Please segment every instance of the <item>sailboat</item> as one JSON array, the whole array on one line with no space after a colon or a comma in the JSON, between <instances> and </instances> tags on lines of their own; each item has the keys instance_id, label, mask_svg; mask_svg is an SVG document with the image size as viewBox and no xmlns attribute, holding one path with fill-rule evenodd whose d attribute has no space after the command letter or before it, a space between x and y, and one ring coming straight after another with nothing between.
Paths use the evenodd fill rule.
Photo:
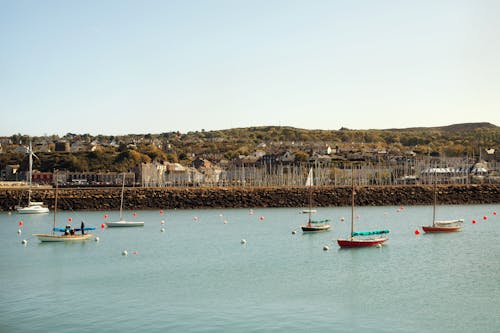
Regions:
<instances>
[{"instance_id":1,"label":"sailboat","mask_svg":"<svg viewBox=\"0 0 500 333\"><path fill-rule=\"evenodd\" d=\"M20 206L16 207L17 211L21 214L33 214L48 213L49 211L48 207L44 206L42 202L31 202L32 184L32 176L33 156L35 156L32 149L32 144L30 139L29 150L29 180L28 201L28 205L24 207Z\"/></svg>"},{"instance_id":2,"label":"sailboat","mask_svg":"<svg viewBox=\"0 0 500 333\"><path fill-rule=\"evenodd\" d=\"M359 231L354 231L354 214L355 192L353 172L351 170L352 186L351 211L351 230L350 237L346 239L338 239L337 242L340 247L343 248L368 247L380 245L388 240L387 234L391 231L387 230L381 230Z\"/></svg>"},{"instance_id":3,"label":"sailboat","mask_svg":"<svg viewBox=\"0 0 500 333\"><path fill-rule=\"evenodd\" d=\"M328 219L318 220L312 220L312 213L316 211L312 209L312 197L313 175L313 170L314 169L310 168L306 182L306 186L309 188L308 191L309 195L308 199L309 205L308 209L303 211L308 213L308 220L306 225L301 226L303 232L313 232L326 231L330 229L330 224L328 224L329 220Z\"/></svg>"},{"instance_id":4,"label":"sailboat","mask_svg":"<svg viewBox=\"0 0 500 333\"><path fill-rule=\"evenodd\" d=\"M123 203L124 197L125 177L125 173L123 173L123 177L121 194L120 211L120 219L119 221L111 222L105 222L106 226L109 227L135 227L144 226L144 222L142 221L125 221L123 218Z\"/></svg>"},{"instance_id":5,"label":"sailboat","mask_svg":"<svg viewBox=\"0 0 500 333\"><path fill-rule=\"evenodd\" d=\"M460 231L463 225L464 219L442 220L438 221L436 218L437 193L436 186L436 181L434 184L434 193L433 216L433 224L429 226L422 226L423 231L427 233L436 233L455 232Z\"/></svg>"},{"instance_id":6,"label":"sailboat","mask_svg":"<svg viewBox=\"0 0 500 333\"><path fill-rule=\"evenodd\" d=\"M95 230L95 227L83 227L83 229L73 229L73 231L80 231L82 234L78 234L71 232L71 228L68 224L65 228L57 228L56 225L57 208L58 196L58 185L57 177L55 177L56 186L55 189L55 200L54 207L53 226L51 234L33 234L42 242L75 242L84 241L89 239L94 235L84 232L90 230ZM63 232L63 235L56 235L55 232Z\"/></svg>"}]
</instances>

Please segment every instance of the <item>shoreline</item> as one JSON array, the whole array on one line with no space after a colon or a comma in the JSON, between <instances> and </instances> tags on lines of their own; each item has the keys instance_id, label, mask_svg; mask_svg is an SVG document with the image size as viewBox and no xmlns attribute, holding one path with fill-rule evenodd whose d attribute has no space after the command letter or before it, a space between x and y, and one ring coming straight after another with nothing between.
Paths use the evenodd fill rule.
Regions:
<instances>
[{"instance_id":1,"label":"shoreline","mask_svg":"<svg viewBox=\"0 0 500 333\"><path fill-rule=\"evenodd\" d=\"M249 188L239 187L237 188L125 188L124 197L124 209L186 209L229 208L308 207L308 187L269 187ZM356 188L355 206L433 205L433 185L399 185L397 186L361 186ZM58 194L58 210L119 210L121 188L60 188ZM472 185L438 185L438 204L494 204L500 202L500 184L474 184ZM351 206L351 187L347 186L337 187L330 186L326 187L312 187L312 197L315 207L328 207ZM0 211L14 211L16 205L27 203L27 190L0 188ZM51 189L32 189L32 201L42 201L53 211L55 191Z\"/></svg>"}]
</instances>

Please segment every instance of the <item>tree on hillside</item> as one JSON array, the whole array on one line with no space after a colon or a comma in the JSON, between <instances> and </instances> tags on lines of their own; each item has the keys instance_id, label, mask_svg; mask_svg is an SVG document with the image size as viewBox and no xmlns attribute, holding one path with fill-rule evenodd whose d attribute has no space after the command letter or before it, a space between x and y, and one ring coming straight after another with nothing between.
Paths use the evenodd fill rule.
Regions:
<instances>
[{"instance_id":1,"label":"tree on hillside","mask_svg":"<svg viewBox=\"0 0 500 333\"><path fill-rule=\"evenodd\" d=\"M130 170L139 164L144 163L150 163L151 159L148 155L138 152L134 150L123 152L118 155L113 163L117 166L117 168L123 171L126 170Z\"/></svg>"}]
</instances>

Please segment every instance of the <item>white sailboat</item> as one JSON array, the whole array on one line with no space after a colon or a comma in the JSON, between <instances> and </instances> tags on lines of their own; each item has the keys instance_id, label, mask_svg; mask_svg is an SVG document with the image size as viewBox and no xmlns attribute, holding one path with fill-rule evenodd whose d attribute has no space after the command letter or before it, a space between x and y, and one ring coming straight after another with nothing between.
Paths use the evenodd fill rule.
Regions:
<instances>
[{"instance_id":1,"label":"white sailboat","mask_svg":"<svg viewBox=\"0 0 500 333\"><path fill-rule=\"evenodd\" d=\"M123 203L124 197L125 177L125 173L123 173L123 178L121 195L120 212L120 221L105 222L106 226L109 227L137 227L144 226L144 222L142 221L125 221L123 218Z\"/></svg>"},{"instance_id":2,"label":"white sailboat","mask_svg":"<svg viewBox=\"0 0 500 333\"><path fill-rule=\"evenodd\" d=\"M345 239L337 239L338 245L342 248L359 248L364 247L379 246L390 238L386 236L391 232L387 229L380 230L358 231L354 231L354 218L355 196L354 175L353 166L351 166L351 181L352 185L351 202L351 229L350 236Z\"/></svg>"},{"instance_id":3,"label":"white sailboat","mask_svg":"<svg viewBox=\"0 0 500 333\"><path fill-rule=\"evenodd\" d=\"M48 207L44 206L42 202L31 202L32 184L32 174L33 156L35 156L32 149L32 144L30 140L29 149L29 180L28 201L28 205L24 207L20 206L16 207L17 211L21 214L33 214L48 213L49 211Z\"/></svg>"},{"instance_id":4,"label":"white sailboat","mask_svg":"<svg viewBox=\"0 0 500 333\"><path fill-rule=\"evenodd\" d=\"M436 220L436 216L437 194L437 186L435 181L434 183L433 192L434 192L433 215L433 221L432 225L421 226L425 233L437 233L456 232L461 230L463 226L464 219L442 220Z\"/></svg>"},{"instance_id":5,"label":"white sailboat","mask_svg":"<svg viewBox=\"0 0 500 333\"><path fill-rule=\"evenodd\" d=\"M302 232L313 232L326 231L330 229L329 219L317 220L312 220L312 214L317 211L312 208L312 196L313 176L313 170L314 169L310 168L307 179L305 184L308 188L308 209L302 211L308 214L308 220L306 224L301 226Z\"/></svg>"}]
</instances>

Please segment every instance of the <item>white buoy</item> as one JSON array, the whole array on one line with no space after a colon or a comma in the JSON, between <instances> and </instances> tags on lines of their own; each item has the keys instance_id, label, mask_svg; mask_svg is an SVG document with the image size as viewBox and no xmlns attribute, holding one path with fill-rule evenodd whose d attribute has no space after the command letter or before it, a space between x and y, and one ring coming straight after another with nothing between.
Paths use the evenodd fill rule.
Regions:
<instances>
[{"instance_id":1,"label":"white buoy","mask_svg":"<svg viewBox=\"0 0 500 333\"><path fill-rule=\"evenodd\" d=\"M381 244L377 244L376 246L377 248L381 248L383 246Z\"/></svg>"},{"instance_id":2,"label":"white buoy","mask_svg":"<svg viewBox=\"0 0 500 333\"><path fill-rule=\"evenodd\" d=\"M326 245L323 246L323 251L328 251L329 249L330 248Z\"/></svg>"},{"instance_id":3,"label":"white buoy","mask_svg":"<svg viewBox=\"0 0 500 333\"><path fill-rule=\"evenodd\" d=\"M122 253L123 256L127 256L128 254L127 250L123 250Z\"/></svg>"},{"instance_id":4,"label":"white buoy","mask_svg":"<svg viewBox=\"0 0 500 333\"><path fill-rule=\"evenodd\" d=\"M17 233L20 235L22 233L21 229L18 229Z\"/></svg>"},{"instance_id":5,"label":"white buoy","mask_svg":"<svg viewBox=\"0 0 500 333\"><path fill-rule=\"evenodd\" d=\"M165 223L165 221L163 220L161 220L161 225L164 225Z\"/></svg>"},{"instance_id":6,"label":"white buoy","mask_svg":"<svg viewBox=\"0 0 500 333\"><path fill-rule=\"evenodd\" d=\"M243 239L239 242L242 244L246 244L246 240L244 239Z\"/></svg>"},{"instance_id":7,"label":"white buoy","mask_svg":"<svg viewBox=\"0 0 500 333\"><path fill-rule=\"evenodd\" d=\"M294 236L296 234L296 230L293 230L292 233Z\"/></svg>"},{"instance_id":8,"label":"white buoy","mask_svg":"<svg viewBox=\"0 0 500 333\"><path fill-rule=\"evenodd\" d=\"M99 242L99 240L100 240L98 236L96 236L94 240L96 241L94 242Z\"/></svg>"},{"instance_id":9,"label":"white buoy","mask_svg":"<svg viewBox=\"0 0 500 333\"><path fill-rule=\"evenodd\" d=\"M27 245L27 240L25 239L23 239L22 242L23 245Z\"/></svg>"},{"instance_id":10,"label":"white buoy","mask_svg":"<svg viewBox=\"0 0 500 333\"><path fill-rule=\"evenodd\" d=\"M160 232L161 230L161 232L165 232L165 228L161 228Z\"/></svg>"},{"instance_id":11,"label":"white buoy","mask_svg":"<svg viewBox=\"0 0 500 333\"><path fill-rule=\"evenodd\" d=\"M340 221L344 222L345 220L345 218L343 217L341 217Z\"/></svg>"}]
</instances>

